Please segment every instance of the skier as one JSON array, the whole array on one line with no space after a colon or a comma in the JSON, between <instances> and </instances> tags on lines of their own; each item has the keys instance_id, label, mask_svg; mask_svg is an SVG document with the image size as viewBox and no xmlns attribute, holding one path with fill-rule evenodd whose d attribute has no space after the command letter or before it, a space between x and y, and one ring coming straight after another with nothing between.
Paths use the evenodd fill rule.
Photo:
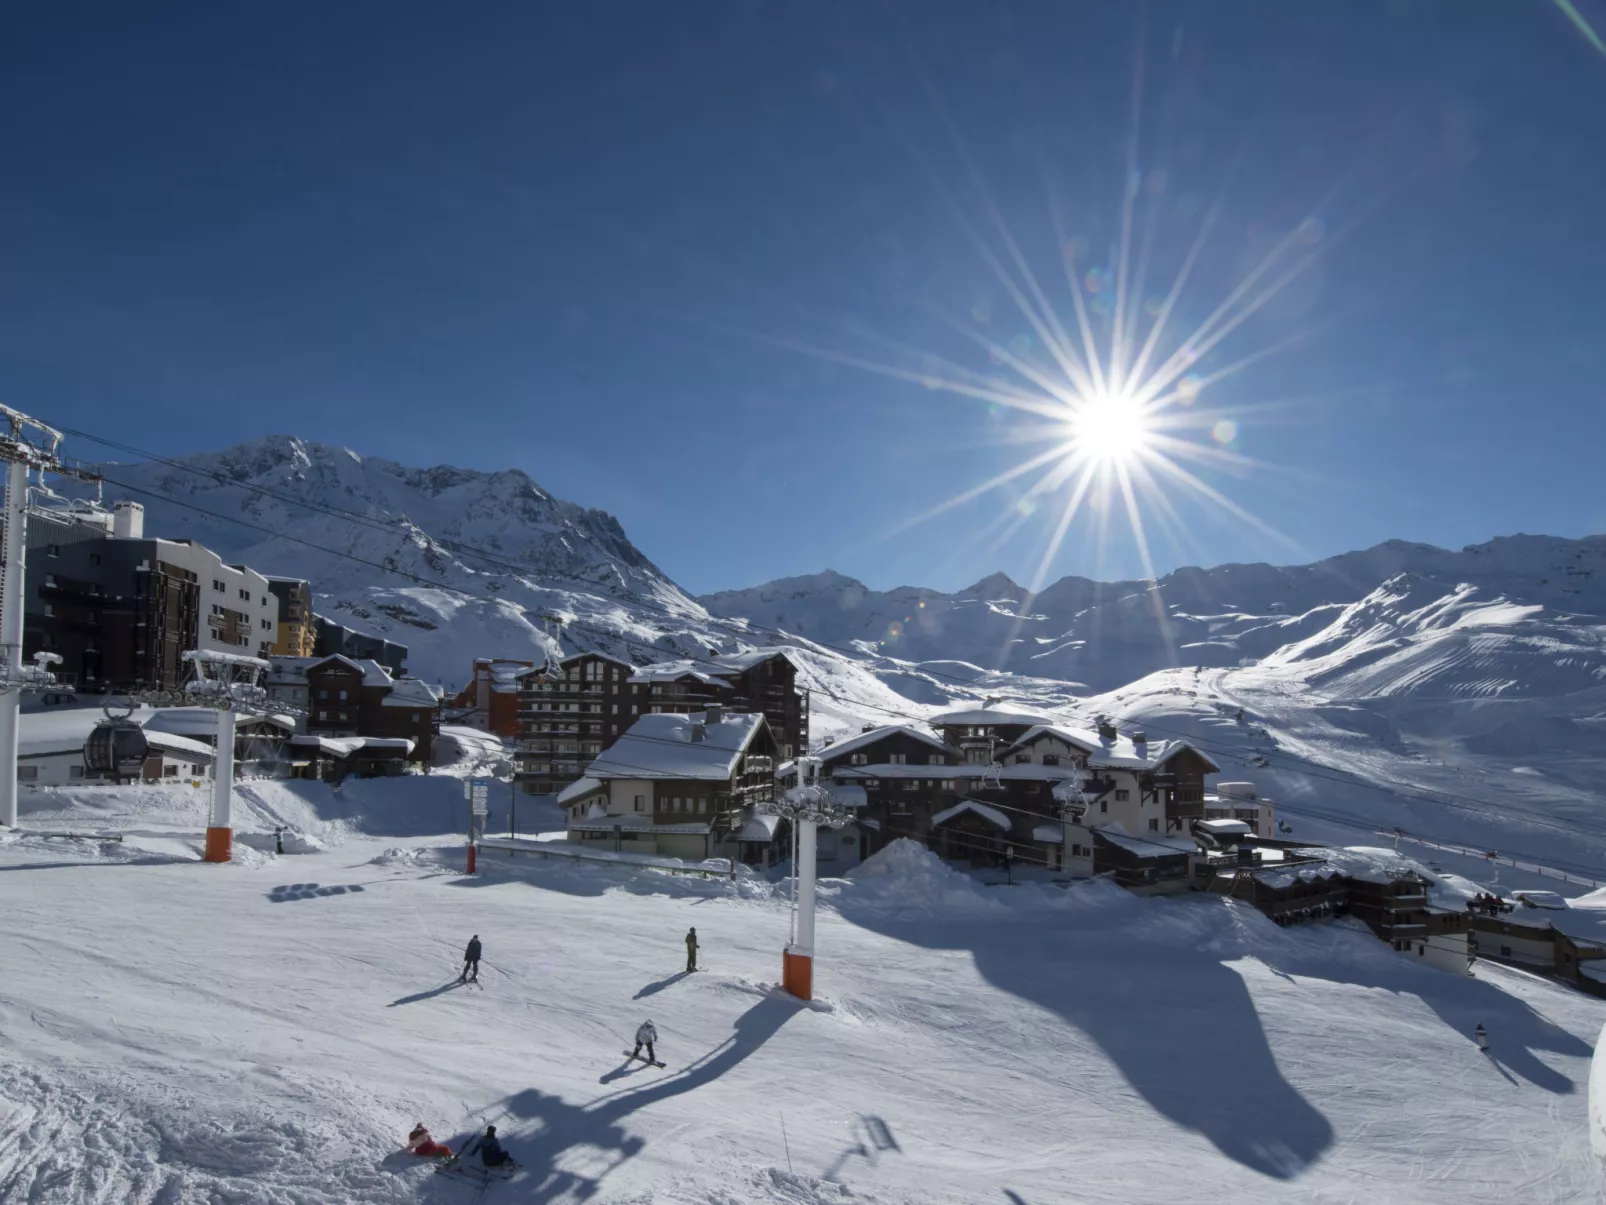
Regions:
<instances>
[{"instance_id":1,"label":"skier","mask_svg":"<svg viewBox=\"0 0 1606 1205\"><path fill-rule=\"evenodd\" d=\"M1487 1033L1483 1024L1481 1022L1476 1025L1474 1032L1474 1036L1480 1050L1487 1053L1488 1047Z\"/></svg>"},{"instance_id":2,"label":"skier","mask_svg":"<svg viewBox=\"0 0 1606 1205\"><path fill-rule=\"evenodd\" d=\"M460 975L458 982L462 983L471 980L477 983L478 964L480 960L482 949L480 940L477 934L472 937L465 950L463 971Z\"/></svg>"},{"instance_id":3,"label":"skier","mask_svg":"<svg viewBox=\"0 0 1606 1205\"><path fill-rule=\"evenodd\" d=\"M501 1145L496 1135L496 1127L489 1124L484 1135L477 1139L463 1154L468 1155L478 1152L486 1169L501 1168L514 1168L518 1166Z\"/></svg>"},{"instance_id":4,"label":"skier","mask_svg":"<svg viewBox=\"0 0 1606 1205\"><path fill-rule=\"evenodd\" d=\"M697 971L696 958L699 945L694 927L691 927L685 938L687 954L687 963L686 970L688 974Z\"/></svg>"},{"instance_id":5,"label":"skier","mask_svg":"<svg viewBox=\"0 0 1606 1205\"><path fill-rule=\"evenodd\" d=\"M430 1133L420 1121L410 1133L407 1146L410 1153L422 1157L452 1157L452 1151L446 1145L435 1142Z\"/></svg>"},{"instance_id":6,"label":"skier","mask_svg":"<svg viewBox=\"0 0 1606 1205\"><path fill-rule=\"evenodd\" d=\"M635 1047L631 1054L632 1059L638 1057L644 1044L647 1051L647 1062L657 1062L653 1046L657 1037L656 1029L649 1018L637 1030L635 1036Z\"/></svg>"},{"instance_id":7,"label":"skier","mask_svg":"<svg viewBox=\"0 0 1606 1205\"><path fill-rule=\"evenodd\" d=\"M276 854L282 855L284 852L282 836L283 830L281 826L276 826L274 831L275 847Z\"/></svg>"}]
</instances>

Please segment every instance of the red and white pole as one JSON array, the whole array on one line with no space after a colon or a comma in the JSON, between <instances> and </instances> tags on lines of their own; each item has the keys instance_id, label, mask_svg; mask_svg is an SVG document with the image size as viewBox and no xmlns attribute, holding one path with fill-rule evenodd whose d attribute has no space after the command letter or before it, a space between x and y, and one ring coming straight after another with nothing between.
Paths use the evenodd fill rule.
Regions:
<instances>
[{"instance_id":1,"label":"red and white pole","mask_svg":"<svg viewBox=\"0 0 1606 1205\"><path fill-rule=\"evenodd\" d=\"M232 857L232 787L237 716L233 709L219 709L217 713L217 745L213 768L213 790L209 825L206 831L204 861L217 863L230 862Z\"/></svg>"},{"instance_id":2,"label":"red and white pole","mask_svg":"<svg viewBox=\"0 0 1606 1205\"><path fill-rule=\"evenodd\" d=\"M783 953L783 987L789 993L802 1000L812 1000L812 968L815 939L816 822L815 818L796 818L798 840L796 917L795 938Z\"/></svg>"}]
</instances>

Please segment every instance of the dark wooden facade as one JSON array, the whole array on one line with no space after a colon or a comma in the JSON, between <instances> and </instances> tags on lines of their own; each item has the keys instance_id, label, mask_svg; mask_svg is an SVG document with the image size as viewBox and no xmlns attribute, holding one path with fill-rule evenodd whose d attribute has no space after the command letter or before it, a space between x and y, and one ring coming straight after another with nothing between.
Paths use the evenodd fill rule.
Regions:
<instances>
[{"instance_id":1,"label":"dark wooden facade","mask_svg":"<svg viewBox=\"0 0 1606 1205\"><path fill-rule=\"evenodd\" d=\"M632 683L632 703L641 713L689 713L702 710L710 704L722 705L731 711L764 714L772 732L782 761L790 759L807 750L809 734L808 696L796 686L797 668L782 651L767 656L719 658L693 662L687 672L674 678ZM651 667L645 667L640 674L651 674Z\"/></svg>"},{"instance_id":2,"label":"dark wooden facade","mask_svg":"<svg viewBox=\"0 0 1606 1205\"><path fill-rule=\"evenodd\" d=\"M408 760L430 765L439 724L439 707L433 703L401 706L385 702L393 695L396 684L387 678L382 682L373 680L375 675L360 664L343 657L333 657L306 669L309 715L307 727L309 733L324 735L349 735L411 739L416 742Z\"/></svg>"},{"instance_id":3,"label":"dark wooden facade","mask_svg":"<svg viewBox=\"0 0 1606 1205\"><path fill-rule=\"evenodd\" d=\"M517 779L523 792L540 795L553 794L580 778L586 765L615 742L641 712L640 702L627 681L635 665L592 651L566 658L552 671L535 671L523 676L518 697Z\"/></svg>"},{"instance_id":4,"label":"dark wooden facade","mask_svg":"<svg viewBox=\"0 0 1606 1205\"><path fill-rule=\"evenodd\" d=\"M24 639L24 660L43 650L63 657L58 672L67 681L89 691L179 687L189 675L181 654L198 646L201 620L200 586L193 571L159 560L157 541L97 539L62 545L48 544L29 550L27 562Z\"/></svg>"},{"instance_id":5,"label":"dark wooden facade","mask_svg":"<svg viewBox=\"0 0 1606 1205\"><path fill-rule=\"evenodd\" d=\"M963 782L951 772L958 762L957 751L936 745L895 727L874 740L846 749L825 748L821 753L821 778L836 784L856 786L864 790L866 802L858 817L864 824L866 857L901 836L927 842L931 839L932 817L960 801Z\"/></svg>"}]
</instances>

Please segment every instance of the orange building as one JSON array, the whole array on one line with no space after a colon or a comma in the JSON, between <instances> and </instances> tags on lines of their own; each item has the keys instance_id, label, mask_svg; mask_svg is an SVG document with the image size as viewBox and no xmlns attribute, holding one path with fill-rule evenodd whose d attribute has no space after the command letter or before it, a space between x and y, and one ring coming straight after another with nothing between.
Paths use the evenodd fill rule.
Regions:
<instances>
[{"instance_id":1,"label":"orange building","mask_svg":"<svg viewBox=\"0 0 1606 1205\"><path fill-rule=\"evenodd\" d=\"M518 693L520 676L534 668L534 661L496 658L475 658L471 683L447 705L455 709L468 709L474 723L503 738L512 739L518 735Z\"/></svg>"}]
</instances>

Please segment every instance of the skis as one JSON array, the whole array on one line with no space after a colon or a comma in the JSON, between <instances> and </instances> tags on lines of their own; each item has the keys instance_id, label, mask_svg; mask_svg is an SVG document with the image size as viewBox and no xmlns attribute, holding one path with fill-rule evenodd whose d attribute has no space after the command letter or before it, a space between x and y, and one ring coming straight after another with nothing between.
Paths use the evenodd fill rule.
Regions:
<instances>
[{"instance_id":1,"label":"skis","mask_svg":"<svg viewBox=\"0 0 1606 1205\"><path fill-rule=\"evenodd\" d=\"M667 1065L662 1062L649 1059L629 1051L621 1052L626 1056L627 1060L632 1061L639 1059L644 1063L662 1069Z\"/></svg>"}]
</instances>

